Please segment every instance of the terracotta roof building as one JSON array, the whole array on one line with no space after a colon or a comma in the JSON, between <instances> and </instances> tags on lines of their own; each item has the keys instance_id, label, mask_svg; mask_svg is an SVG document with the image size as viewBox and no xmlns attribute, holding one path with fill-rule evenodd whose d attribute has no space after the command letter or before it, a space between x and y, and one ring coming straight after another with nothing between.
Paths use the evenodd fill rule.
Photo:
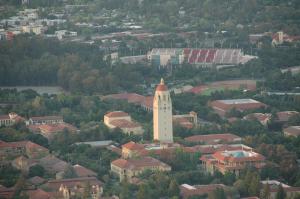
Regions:
<instances>
[{"instance_id":1,"label":"terracotta roof building","mask_svg":"<svg viewBox=\"0 0 300 199\"><path fill-rule=\"evenodd\" d=\"M111 129L120 128L123 132L128 134L131 133L139 135L143 133L143 129L141 125L136 122L132 121L132 120L128 113L126 113L122 111L113 111L115 112L110 112L104 115L104 124Z\"/></svg>"},{"instance_id":2,"label":"terracotta roof building","mask_svg":"<svg viewBox=\"0 0 300 199\"><path fill-rule=\"evenodd\" d=\"M37 125L34 126L38 126L40 134L49 140L52 140L57 133L62 132L66 130L69 132L74 133L78 132L78 129L74 126L70 124L66 123L62 122L64 123L51 124L47 124Z\"/></svg>"},{"instance_id":3,"label":"terracotta roof building","mask_svg":"<svg viewBox=\"0 0 300 199\"><path fill-rule=\"evenodd\" d=\"M77 164L73 166L75 172L78 177L97 177L97 173L95 173L95 172L80 165Z\"/></svg>"},{"instance_id":4,"label":"terracotta roof building","mask_svg":"<svg viewBox=\"0 0 300 199\"><path fill-rule=\"evenodd\" d=\"M4 186L0 185L0 198L7 199L13 199L14 197L14 195L16 191L14 187L8 188Z\"/></svg>"},{"instance_id":5,"label":"terracotta roof building","mask_svg":"<svg viewBox=\"0 0 300 199\"><path fill-rule=\"evenodd\" d=\"M216 113L223 117L227 114L226 113L233 109L235 109L242 112L244 111L267 107L267 105L258 101L251 99L232 99L228 100L220 100L212 101L210 104L210 106L214 109Z\"/></svg>"},{"instance_id":6,"label":"terracotta roof building","mask_svg":"<svg viewBox=\"0 0 300 199\"><path fill-rule=\"evenodd\" d=\"M289 127L284 129L283 131L285 136L289 136L298 137L300 134L300 126L291 126Z\"/></svg>"},{"instance_id":7,"label":"terracotta roof building","mask_svg":"<svg viewBox=\"0 0 300 199\"><path fill-rule=\"evenodd\" d=\"M192 111L188 114L180 115L173 115L173 124L177 124L185 128L190 129L197 126L198 124L198 122L197 113Z\"/></svg>"},{"instance_id":8,"label":"terracotta roof building","mask_svg":"<svg viewBox=\"0 0 300 199\"><path fill-rule=\"evenodd\" d=\"M111 162L111 169L112 173L116 174L120 179L120 181L127 179L131 183L131 179L144 171L148 169L150 170L167 171L171 171L171 167L168 165L154 158L150 157L142 157L138 159L118 159Z\"/></svg>"},{"instance_id":9,"label":"terracotta roof building","mask_svg":"<svg viewBox=\"0 0 300 199\"><path fill-rule=\"evenodd\" d=\"M49 193L44 191L45 190L37 189L36 190L32 190L26 191L26 195L27 195L29 199L50 199L54 198L51 196L53 195Z\"/></svg>"},{"instance_id":10,"label":"terracotta roof building","mask_svg":"<svg viewBox=\"0 0 300 199\"><path fill-rule=\"evenodd\" d=\"M224 174L227 172L232 172L236 174L237 175L239 175L240 171L244 169L249 166L252 166L258 169L264 168L265 164L265 157L257 153L252 151L240 150L236 150L234 151L218 151L211 155L203 155L200 159L202 162L203 168L209 173L213 173L217 170L222 173Z\"/></svg>"},{"instance_id":11,"label":"terracotta roof building","mask_svg":"<svg viewBox=\"0 0 300 199\"><path fill-rule=\"evenodd\" d=\"M283 111L281 112L277 112L276 115L276 119L274 119L278 122L283 122L281 123L288 122L291 117L295 116L300 115L300 113L296 111Z\"/></svg>"},{"instance_id":12,"label":"terracotta roof building","mask_svg":"<svg viewBox=\"0 0 300 199\"><path fill-rule=\"evenodd\" d=\"M7 142L5 142L0 140L0 151L1 159L6 159L7 157L11 158L12 157L16 157L21 155L25 155L33 159L38 159L44 157L49 154L49 150L46 148L30 141Z\"/></svg>"},{"instance_id":13,"label":"terracotta roof building","mask_svg":"<svg viewBox=\"0 0 300 199\"><path fill-rule=\"evenodd\" d=\"M275 199L278 191L279 189L280 184L284 190L286 194L287 198L294 198L295 196L300 194L300 187L292 187L288 185L287 185L275 180L264 180L266 181L261 181L261 192L262 192L265 186L269 186L270 194L270 199Z\"/></svg>"},{"instance_id":14,"label":"terracotta roof building","mask_svg":"<svg viewBox=\"0 0 300 199\"><path fill-rule=\"evenodd\" d=\"M201 196L205 197L206 196L217 189L222 189L224 190L230 188L222 184L218 184L200 185L193 185L183 184L179 186L180 190L180 195L181 195L183 199L187 199L193 196Z\"/></svg>"},{"instance_id":15,"label":"terracotta roof building","mask_svg":"<svg viewBox=\"0 0 300 199\"><path fill-rule=\"evenodd\" d=\"M211 145L197 145L190 147L184 147L184 151L186 152L193 153L199 152L202 154L212 154L218 151L230 151L241 150L250 151L254 150L250 147L242 144L213 144Z\"/></svg>"},{"instance_id":16,"label":"terracotta roof building","mask_svg":"<svg viewBox=\"0 0 300 199\"><path fill-rule=\"evenodd\" d=\"M196 135L188 137L185 138L186 141L190 142L206 144L213 144L228 143L226 144L233 143L240 143L242 140L242 138L233 134L227 133L225 134L214 134L200 135Z\"/></svg>"},{"instance_id":17,"label":"terracotta roof building","mask_svg":"<svg viewBox=\"0 0 300 199\"><path fill-rule=\"evenodd\" d=\"M266 113L252 113L247 115L242 119L249 120L256 120L262 124L262 125L267 126L272 116L272 114Z\"/></svg>"},{"instance_id":18,"label":"terracotta roof building","mask_svg":"<svg viewBox=\"0 0 300 199\"><path fill-rule=\"evenodd\" d=\"M70 198L70 196L76 195L80 197L78 198L83 198L83 194L84 195L86 190L88 190L89 190L91 198L95 199L99 199L103 192L103 183L96 178L94 177L84 177L82 178L63 179L59 180L52 180L48 181L45 185L45 187L52 192L58 193L64 197L62 198ZM88 189L87 189L87 185L89 186Z\"/></svg>"}]
</instances>

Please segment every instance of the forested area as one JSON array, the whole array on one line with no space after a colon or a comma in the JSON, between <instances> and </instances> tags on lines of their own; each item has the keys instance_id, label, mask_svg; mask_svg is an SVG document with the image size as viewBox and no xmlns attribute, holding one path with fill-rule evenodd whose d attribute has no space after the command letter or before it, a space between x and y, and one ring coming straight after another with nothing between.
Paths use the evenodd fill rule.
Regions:
<instances>
[{"instance_id":1,"label":"forested area","mask_svg":"<svg viewBox=\"0 0 300 199\"><path fill-rule=\"evenodd\" d=\"M123 89L130 90L136 87L137 84L143 83L143 79L152 78L148 76L152 73L153 68L136 65L119 65L112 67L109 61L103 61L103 53L95 46L73 43L62 43L57 40L48 39L44 39L37 37L28 38L21 36L12 41L3 41L0 47L0 85L5 86L27 85L44 86L54 85L63 87L63 88L72 92L91 93L97 92L100 93L110 93Z\"/></svg>"}]
</instances>

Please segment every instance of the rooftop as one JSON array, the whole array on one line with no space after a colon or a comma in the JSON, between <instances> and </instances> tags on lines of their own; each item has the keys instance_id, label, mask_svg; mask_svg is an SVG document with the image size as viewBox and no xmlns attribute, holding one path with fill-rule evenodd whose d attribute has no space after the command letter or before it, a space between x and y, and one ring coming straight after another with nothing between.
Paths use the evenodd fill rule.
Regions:
<instances>
[{"instance_id":1,"label":"rooftop","mask_svg":"<svg viewBox=\"0 0 300 199\"><path fill-rule=\"evenodd\" d=\"M129 114L122 111L113 111L115 112L110 112L105 115L107 117L125 117L129 116Z\"/></svg>"},{"instance_id":2,"label":"rooftop","mask_svg":"<svg viewBox=\"0 0 300 199\"><path fill-rule=\"evenodd\" d=\"M122 159L118 159L112 162L111 164L124 169L138 170L143 169L146 167L153 167L157 166L170 167L170 166L154 158L150 157L141 157L143 158L135 159L126 159L128 160Z\"/></svg>"},{"instance_id":3,"label":"rooftop","mask_svg":"<svg viewBox=\"0 0 300 199\"><path fill-rule=\"evenodd\" d=\"M200 142L211 143L228 142L234 142L241 141L241 137L237 136L233 134L225 133L227 134L216 134L200 135L196 135L188 137L185 138L186 141L193 142Z\"/></svg>"},{"instance_id":4,"label":"rooftop","mask_svg":"<svg viewBox=\"0 0 300 199\"><path fill-rule=\"evenodd\" d=\"M116 119L118 120L114 120L110 122L110 124L118 128L136 128L141 126L137 123L123 119Z\"/></svg>"}]
</instances>

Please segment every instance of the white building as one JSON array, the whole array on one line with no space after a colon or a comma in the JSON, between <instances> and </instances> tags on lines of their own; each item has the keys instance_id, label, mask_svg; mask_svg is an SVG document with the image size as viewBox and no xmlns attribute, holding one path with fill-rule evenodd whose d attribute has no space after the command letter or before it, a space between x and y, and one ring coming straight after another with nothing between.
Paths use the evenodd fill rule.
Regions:
<instances>
[{"instance_id":1,"label":"white building","mask_svg":"<svg viewBox=\"0 0 300 199\"><path fill-rule=\"evenodd\" d=\"M164 83L165 82L162 78L160 83L156 88L155 94L153 102L153 122L154 140L157 140L163 142L173 142L173 135L172 114L172 104L169 91L167 87Z\"/></svg>"}]
</instances>

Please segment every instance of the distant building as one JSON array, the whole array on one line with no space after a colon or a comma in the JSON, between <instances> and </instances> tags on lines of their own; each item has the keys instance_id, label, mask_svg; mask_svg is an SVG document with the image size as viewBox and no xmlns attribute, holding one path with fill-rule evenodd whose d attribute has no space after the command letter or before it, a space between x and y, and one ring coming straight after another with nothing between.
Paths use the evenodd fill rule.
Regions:
<instances>
[{"instance_id":1,"label":"distant building","mask_svg":"<svg viewBox=\"0 0 300 199\"><path fill-rule=\"evenodd\" d=\"M251 151L239 150L235 150L237 151L218 151L211 155L203 155L200 159L202 163L203 168L209 173L213 173L216 171L218 171L224 174L227 172L231 172L237 174L235 175L239 175L242 170L248 167L254 167L258 169L264 168L265 164L265 157L255 152Z\"/></svg>"},{"instance_id":2,"label":"distant building","mask_svg":"<svg viewBox=\"0 0 300 199\"><path fill-rule=\"evenodd\" d=\"M26 26L22 26L22 32L25 33L33 33L37 35L39 35L43 33L44 31L44 27L41 25L24 25Z\"/></svg>"},{"instance_id":3,"label":"distant building","mask_svg":"<svg viewBox=\"0 0 300 199\"><path fill-rule=\"evenodd\" d=\"M165 84L163 79L162 78L160 83L156 88L155 94L153 102L153 131L154 135L153 136L154 140L156 140L162 142L167 142L172 143L173 141L173 134L172 113L172 103L171 99L170 94L166 85Z\"/></svg>"},{"instance_id":4,"label":"distant building","mask_svg":"<svg viewBox=\"0 0 300 199\"><path fill-rule=\"evenodd\" d=\"M63 30L57 30L59 31L55 31L55 36L60 40L64 39L65 38L71 37L75 37L77 36L77 32L73 31Z\"/></svg>"},{"instance_id":5,"label":"distant building","mask_svg":"<svg viewBox=\"0 0 300 199\"><path fill-rule=\"evenodd\" d=\"M188 137L185 138L185 140L189 142L193 142L205 144L221 144L221 143L225 144L236 143L240 143L242 140L242 138L233 134L225 133L227 134L214 134L200 135L196 135Z\"/></svg>"},{"instance_id":6,"label":"distant building","mask_svg":"<svg viewBox=\"0 0 300 199\"><path fill-rule=\"evenodd\" d=\"M278 32L274 34L273 33L272 40L272 45L274 46L284 44L282 43L286 42L290 43L300 41L300 36L291 36L281 31Z\"/></svg>"},{"instance_id":7,"label":"distant building","mask_svg":"<svg viewBox=\"0 0 300 199\"><path fill-rule=\"evenodd\" d=\"M290 127L283 129L283 132L285 136L298 137L300 134L300 126L290 126Z\"/></svg>"},{"instance_id":8,"label":"distant building","mask_svg":"<svg viewBox=\"0 0 300 199\"><path fill-rule=\"evenodd\" d=\"M113 111L115 112L110 112L104 115L104 124L108 127L112 129L119 128L125 133L129 134L132 133L137 135L141 135L144 131L141 125L136 122L132 121L132 120L128 113L126 113L122 111Z\"/></svg>"},{"instance_id":9,"label":"distant building","mask_svg":"<svg viewBox=\"0 0 300 199\"><path fill-rule=\"evenodd\" d=\"M257 109L262 108L266 108L267 106L267 105L258 101L251 99L232 99L230 100L220 100L212 101L210 104L210 105L215 111L217 113L221 116L224 117L230 110L235 109L235 110L243 112L244 111Z\"/></svg>"},{"instance_id":10,"label":"distant building","mask_svg":"<svg viewBox=\"0 0 300 199\"><path fill-rule=\"evenodd\" d=\"M270 194L270 199L275 199L280 185L282 186L286 194L287 198L294 198L295 196L300 194L300 187L292 187L288 185L282 183L276 180L264 180L266 181L261 181L261 189L260 191L262 192L265 186L269 186Z\"/></svg>"},{"instance_id":11,"label":"distant building","mask_svg":"<svg viewBox=\"0 0 300 199\"><path fill-rule=\"evenodd\" d=\"M41 116L39 117L33 117L29 118L29 120L25 123L28 125L33 125L50 124L59 124L64 122L63 119L63 117L59 116Z\"/></svg>"},{"instance_id":12,"label":"distant building","mask_svg":"<svg viewBox=\"0 0 300 199\"><path fill-rule=\"evenodd\" d=\"M120 181L127 179L130 183L132 179L132 178L139 175L141 173L146 170L159 171L171 171L171 167L168 165L154 158L150 157L142 157L144 158L134 159L118 159L112 162L111 163L111 171L120 178Z\"/></svg>"}]
</instances>

